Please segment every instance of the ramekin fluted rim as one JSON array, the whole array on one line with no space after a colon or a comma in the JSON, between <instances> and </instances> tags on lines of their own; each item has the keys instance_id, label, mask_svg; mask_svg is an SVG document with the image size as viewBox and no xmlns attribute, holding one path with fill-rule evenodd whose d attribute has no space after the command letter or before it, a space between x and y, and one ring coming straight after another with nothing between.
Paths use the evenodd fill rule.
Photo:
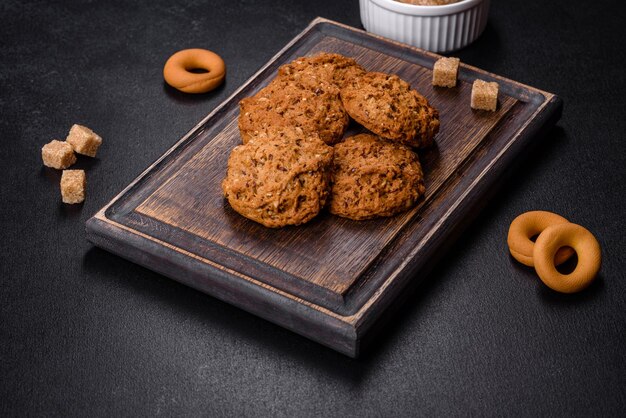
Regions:
<instances>
[{"instance_id":1,"label":"ramekin fluted rim","mask_svg":"<svg viewBox=\"0 0 626 418\"><path fill-rule=\"evenodd\" d=\"M485 0L461 0L460 2L443 5L433 5L431 6L417 5L405 3L394 0L368 0L390 11L407 15L424 16L439 16L452 14L461 12L471 8L484 1Z\"/></svg>"}]
</instances>

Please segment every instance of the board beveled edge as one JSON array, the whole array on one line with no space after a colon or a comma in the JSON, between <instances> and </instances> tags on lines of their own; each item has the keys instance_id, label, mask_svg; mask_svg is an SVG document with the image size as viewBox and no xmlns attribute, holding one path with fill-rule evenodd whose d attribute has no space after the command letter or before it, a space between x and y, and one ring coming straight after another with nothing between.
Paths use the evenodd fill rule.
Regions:
<instances>
[{"instance_id":1,"label":"board beveled edge","mask_svg":"<svg viewBox=\"0 0 626 418\"><path fill-rule=\"evenodd\" d=\"M317 18L262 67L246 82L195 126L88 221L86 225L87 238L96 245L129 260L202 291L349 356L357 358L364 336L370 337L373 332L394 309L387 309L407 287L416 287L421 280L408 280L418 271L430 270L438 257L432 257L427 264L415 262L414 257L408 257L396 271L356 314L344 317L250 278L242 281L240 273L226 271L222 268L201 261L199 257L184 251L173 251L173 247L167 243L151 241L147 236L108 219L105 211L127 193L160 162L183 143L199 128L303 36L320 23L329 23L358 32L360 30L322 18ZM431 251L438 250L454 232L458 232L468 225L485 202L475 198L496 191L496 183L502 183L504 170L530 143L532 138L538 136L552 126L560 117L562 102L558 97L515 81L518 85L543 95L546 100L537 110L534 118L517 132L495 162L487 167L484 174L489 173L494 181L486 181L484 175L477 179L473 188L467 192L439 226L448 232L437 236L440 245L430 246ZM233 284L246 296L245 300L233 297ZM464 210L472 209L473 216L463 215L461 221L452 221ZM400 44L404 47L437 57L437 55L415 48ZM206 287L208 277L210 286ZM150 263L155 260L160 264Z\"/></svg>"}]
</instances>

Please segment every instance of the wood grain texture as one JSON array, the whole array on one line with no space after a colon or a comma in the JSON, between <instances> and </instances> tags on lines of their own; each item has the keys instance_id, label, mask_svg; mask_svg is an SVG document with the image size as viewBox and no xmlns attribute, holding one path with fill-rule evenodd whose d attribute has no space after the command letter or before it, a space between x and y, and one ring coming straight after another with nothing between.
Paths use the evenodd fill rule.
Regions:
<instances>
[{"instance_id":1,"label":"wood grain texture","mask_svg":"<svg viewBox=\"0 0 626 418\"><path fill-rule=\"evenodd\" d=\"M558 119L561 102L552 95L467 66L461 66L458 86L453 89L431 87L432 66L437 56L327 21L318 19L208 117L196 127L88 223L89 236L94 243L348 354L357 355L360 340L397 296L410 284L418 281L415 275L429 264L454 231L464 225L506 168L532 139ZM235 213L223 198L221 185L230 151L241 142L237 128L238 100L256 92L273 78L279 66L299 56L310 55L320 51L335 52L353 57L368 70L398 74L426 97L440 111L441 127L435 146L419 154L425 171L426 194L415 208L391 218L357 222L323 213L307 225L274 230L265 228ZM477 78L501 83L497 112L474 111L470 107L471 83ZM329 336L324 330L331 325L340 329L339 335ZM347 136L364 129L353 123ZM225 290L215 288L219 277ZM267 309L259 311L258 304L267 304Z\"/></svg>"}]
</instances>

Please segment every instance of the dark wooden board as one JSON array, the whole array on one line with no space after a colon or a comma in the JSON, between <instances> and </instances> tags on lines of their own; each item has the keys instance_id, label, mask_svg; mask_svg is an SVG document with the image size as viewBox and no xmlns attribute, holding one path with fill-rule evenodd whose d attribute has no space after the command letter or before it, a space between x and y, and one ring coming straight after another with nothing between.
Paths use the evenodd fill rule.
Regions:
<instances>
[{"instance_id":1,"label":"dark wooden board","mask_svg":"<svg viewBox=\"0 0 626 418\"><path fill-rule=\"evenodd\" d=\"M556 96L466 65L461 66L458 86L453 89L431 87L432 65L440 56L377 37L359 30L318 18L231 96L86 223L89 240L99 246L290 329L348 355L357 357L362 339L376 328L388 307L409 287L418 283L458 230L467 224L516 158L560 117L562 103ZM426 195L415 208L392 218L358 222L323 213L307 225L270 230L236 214L222 196L221 185L230 151L240 142L237 123L239 99L254 94L274 77L279 66L298 57L320 51L336 52L353 57L368 70L398 74L420 92L440 111L441 127L434 147L419 154L425 173ZM469 107L471 83L477 78L500 83L500 94L497 112L474 111ZM362 129L354 125L349 134Z\"/></svg>"}]
</instances>

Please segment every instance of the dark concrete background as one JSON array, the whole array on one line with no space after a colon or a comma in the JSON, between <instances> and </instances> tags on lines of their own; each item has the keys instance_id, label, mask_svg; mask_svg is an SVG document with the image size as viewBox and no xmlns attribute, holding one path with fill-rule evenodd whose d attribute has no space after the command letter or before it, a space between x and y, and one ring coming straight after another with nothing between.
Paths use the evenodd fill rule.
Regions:
<instances>
[{"instance_id":1,"label":"dark concrete background","mask_svg":"<svg viewBox=\"0 0 626 418\"><path fill-rule=\"evenodd\" d=\"M626 408L626 246L624 242L626 109L624 29L626 14L618 1L493 1L487 30L477 42L455 54L467 63L562 96L565 106L562 120L523 163L405 305L388 330L362 359L352 360L219 301L89 245L85 238L84 222L249 77L317 15L360 27L358 1L281 2L265 0L196 2L148 1L8 1L0 3L0 168L0 415L100 416L104 415L385 416L410 415L617 415ZM560 295L542 285L532 270L515 263L506 252L505 239L509 223L518 213L536 209L553 210L590 229L602 244L604 261L600 276L590 288L576 295ZM40 147L52 138L63 138L73 122L88 125L105 138L97 159L80 158L77 166L88 169L88 198L82 206L60 204L58 172L41 166ZM227 84L212 93L193 98L164 86L161 66L173 51L191 47L209 48L222 55L228 66Z\"/></svg>"}]
</instances>

